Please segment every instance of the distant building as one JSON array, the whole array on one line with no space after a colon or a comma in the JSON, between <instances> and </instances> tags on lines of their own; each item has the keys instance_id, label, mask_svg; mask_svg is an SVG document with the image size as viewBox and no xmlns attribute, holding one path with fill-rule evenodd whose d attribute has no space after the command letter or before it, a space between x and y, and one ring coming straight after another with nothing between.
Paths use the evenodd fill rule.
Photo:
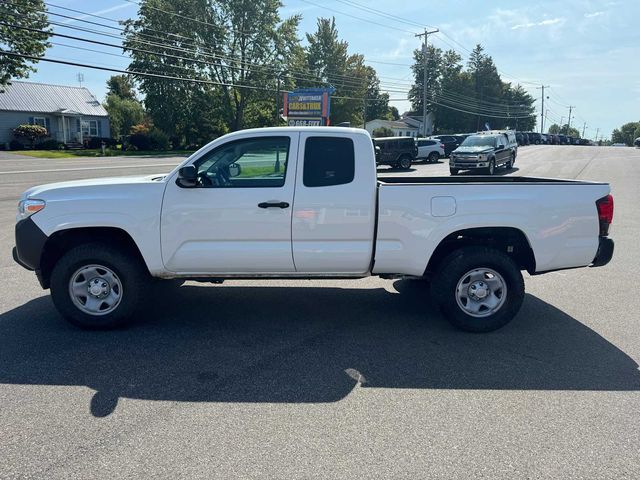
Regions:
<instances>
[{"instance_id":1,"label":"distant building","mask_svg":"<svg viewBox=\"0 0 640 480\"><path fill-rule=\"evenodd\" d=\"M0 88L0 146L8 144L14 138L12 130L22 124L36 124L47 128L50 138L66 144L83 144L89 137L110 137L110 127L108 113L87 88L16 81L12 81L11 84Z\"/></svg>"},{"instance_id":2,"label":"distant building","mask_svg":"<svg viewBox=\"0 0 640 480\"><path fill-rule=\"evenodd\" d=\"M379 119L372 120L367 123L365 128L372 135L373 131L380 128L386 128L392 131L394 136L399 136L422 137L431 135L433 132L433 114L429 113L427 117L426 133L423 129L422 124L422 117L405 114L398 120L394 121Z\"/></svg>"}]
</instances>

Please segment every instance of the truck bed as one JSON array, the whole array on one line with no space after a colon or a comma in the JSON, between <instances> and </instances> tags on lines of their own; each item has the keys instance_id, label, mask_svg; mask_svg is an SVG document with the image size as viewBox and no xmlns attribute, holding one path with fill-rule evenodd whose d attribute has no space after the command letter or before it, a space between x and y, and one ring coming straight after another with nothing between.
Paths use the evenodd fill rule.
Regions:
<instances>
[{"instance_id":1,"label":"truck bed","mask_svg":"<svg viewBox=\"0 0 640 480\"><path fill-rule=\"evenodd\" d=\"M400 272L413 275L423 275L424 268L435 249L447 236L456 235L466 230L497 227L515 229L524 235L535 256L535 273L591 265L599 247L599 224L596 201L610 193L609 184L572 180L503 176L452 176L447 177L378 177L378 206L379 210L374 273L381 274Z\"/></svg>"},{"instance_id":2,"label":"truck bed","mask_svg":"<svg viewBox=\"0 0 640 480\"><path fill-rule=\"evenodd\" d=\"M579 180L517 176L468 176L463 175L459 176L425 177L377 176L378 182L385 184L493 184L535 184L539 185L544 184L555 185L559 184L568 185L582 185L586 184L593 185L603 185L606 183Z\"/></svg>"}]
</instances>

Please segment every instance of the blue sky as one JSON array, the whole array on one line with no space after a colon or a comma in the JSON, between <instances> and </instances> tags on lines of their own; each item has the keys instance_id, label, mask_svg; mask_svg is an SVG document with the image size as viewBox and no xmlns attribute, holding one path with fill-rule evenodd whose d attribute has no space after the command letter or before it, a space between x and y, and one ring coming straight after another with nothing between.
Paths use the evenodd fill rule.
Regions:
<instances>
[{"instance_id":1,"label":"blue sky","mask_svg":"<svg viewBox=\"0 0 640 480\"><path fill-rule=\"evenodd\" d=\"M567 118L569 104L575 106L571 124L581 129L586 121L586 136L594 137L599 126L600 135L609 136L613 129L626 122L640 120L640 27L640 0L601 1L583 0L502 1L482 2L470 0L452 0L448 2L396 0L392 2L375 0L351 0L357 3L439 29L444 33L429 36L429 42L443 49L453 48L465 57L476 43L481 43L494 59L505 81L521 84L539 100L540 90L535 87L543 83L551 86L546 92L545 110L549 109L547 125ZM315 29L317 16L335 16L340 36L349 42L351 52L364 54L388 88L405 90L411 79L412 51L420 46L420 40L412 34L421 28L365 11L340 0L287 0L282 11L283 17L299 13L303 15L299 36ZM41 63L30 81L77 85L76 73L84 74L84 83L101 101L105 94L105 82L111 73L78 67ZM125 69L129 62L117 50L54 37L52 42L108 52L115 55L84 51L55 44L47 53L49 57ZM45 0L51 4L118 19L133 18L138 11L135 3L123 0ZM401 93L389 93L402 113L409 105ZM79 15L50 6L50 11L73 16ZM52 16L58 22L68 22L70 26L83 24ZM56 26L55 31L72 35L74 31ZM79 36L94 38L99 36L75 32ZM118 41L107 37L108 42Z\"/></svg>"}]
</instances>

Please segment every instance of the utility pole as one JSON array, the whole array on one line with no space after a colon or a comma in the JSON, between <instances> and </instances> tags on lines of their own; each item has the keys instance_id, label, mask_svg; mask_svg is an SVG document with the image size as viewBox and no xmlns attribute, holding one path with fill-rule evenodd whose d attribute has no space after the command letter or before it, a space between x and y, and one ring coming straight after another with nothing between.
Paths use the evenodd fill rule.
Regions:
<instances>
[{"instance_id":1,"label":"utility pole","mask_svg":"<svg viewBox=\"0 0 640 480\"><path fill-rule=\"evenodd\" d=\"M599 131L599 127L598 126L596 133L595 140L597 143Z\"/></svg>"},{"instance_id":2,"label":"utility pole","mask_svg":"<svg viewBox=\"0 0 640 480\"><path fill-rule=\"evenodd\" d=\"M541 112L540 114L541 118L540 133L544 133L544 103L545 97L544 90L549 87L551 86L545 85L541 85L541 87L536 87L536 89L541 89L542 98L541 107Z\"/></svg>"},{"instance_id":3,"label":"utility pole","mask_svg":"<svg viewBox=\"0 0 640 480\"><path fill-rule=\"evenodd\" d=\"M363 104L363 129L366 129L367 108L368 96L368 95L366 92Z\"/></svg>"},{"instance_id":4,"label":"utility pole","mask_svg":"<svg viewBox=\"0 0 640 480\"><path fill-rule=\"evenodd\" d=\"M569 130L571 123L571 117L572 109L576 107L574 106L569 105L569 112L567 128L566 134L568 135L569 134Z\"/></svg>"},{"instance_id":5,"label":"utility pole","mask_svg":"<svg viewBox=\"0 0 640 480\"><path fill-rule=\"evenodd\" d=\"M586 122L584 122L582 136L582 138L584 138L586 127Z\"/></svg>"},{"instance_id":6,"label":"utility pole","mask_svg":"<svg viewBox=\"0 0 640 480\"><path fill-rule=\"evenodd\" d=\"M280 97L281 83L280 74L278 74L277 77L276 103L276 109L275 113L274 126L278 126L280 122L279 109L280 111Z\"/></svg>"},{"instance_id":7,"label":"utility pole","mask_svg":"<svg viewBox=\"0 0 640 480\"><path fill-rule=\"evenodd\" d=\"M428 87L427 82L427 70L428 66L427 51L428 35L438 33L440 29L436 29L428 32L426 28L423 34L418 34L414 35L419 38L424 36L423 49L423 110L422 135L426 138L427 112L427 97L428 99L427 90Z\"/></svg>"},{"instance_id":8,"label":"utility pole","mask_svg":"<svg viewBox=\"0 0 640 480\"><path fill-rule=\"evenodd\" d=\"M84 82L84 74L79 72L79 73L76 74L76 77L80 87L82 87L82 83Z\"/></svg>"}]
</instances>

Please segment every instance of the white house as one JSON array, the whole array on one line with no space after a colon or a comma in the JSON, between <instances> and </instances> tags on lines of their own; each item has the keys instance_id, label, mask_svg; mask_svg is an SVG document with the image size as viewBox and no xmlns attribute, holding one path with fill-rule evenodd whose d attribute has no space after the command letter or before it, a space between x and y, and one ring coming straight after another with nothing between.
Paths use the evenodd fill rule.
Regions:
<instances>
[{"instance_id":1,"label":"white house","mask_svg":"<svg viewBox=\"0 0 640 480\"><path fill-rule=\"evenodd\" d=\"M428 136L433 133L433 114L429 113L427 117L427 124L426 133L423 129L422 124L422 117L412 116L405 114L398 120L396 121L377 119L367 122L365 129L372 135L373 131L380 128L388 128L393 132L393 136L402 136L419 137Z\"/></svg>"}]
</instances>

